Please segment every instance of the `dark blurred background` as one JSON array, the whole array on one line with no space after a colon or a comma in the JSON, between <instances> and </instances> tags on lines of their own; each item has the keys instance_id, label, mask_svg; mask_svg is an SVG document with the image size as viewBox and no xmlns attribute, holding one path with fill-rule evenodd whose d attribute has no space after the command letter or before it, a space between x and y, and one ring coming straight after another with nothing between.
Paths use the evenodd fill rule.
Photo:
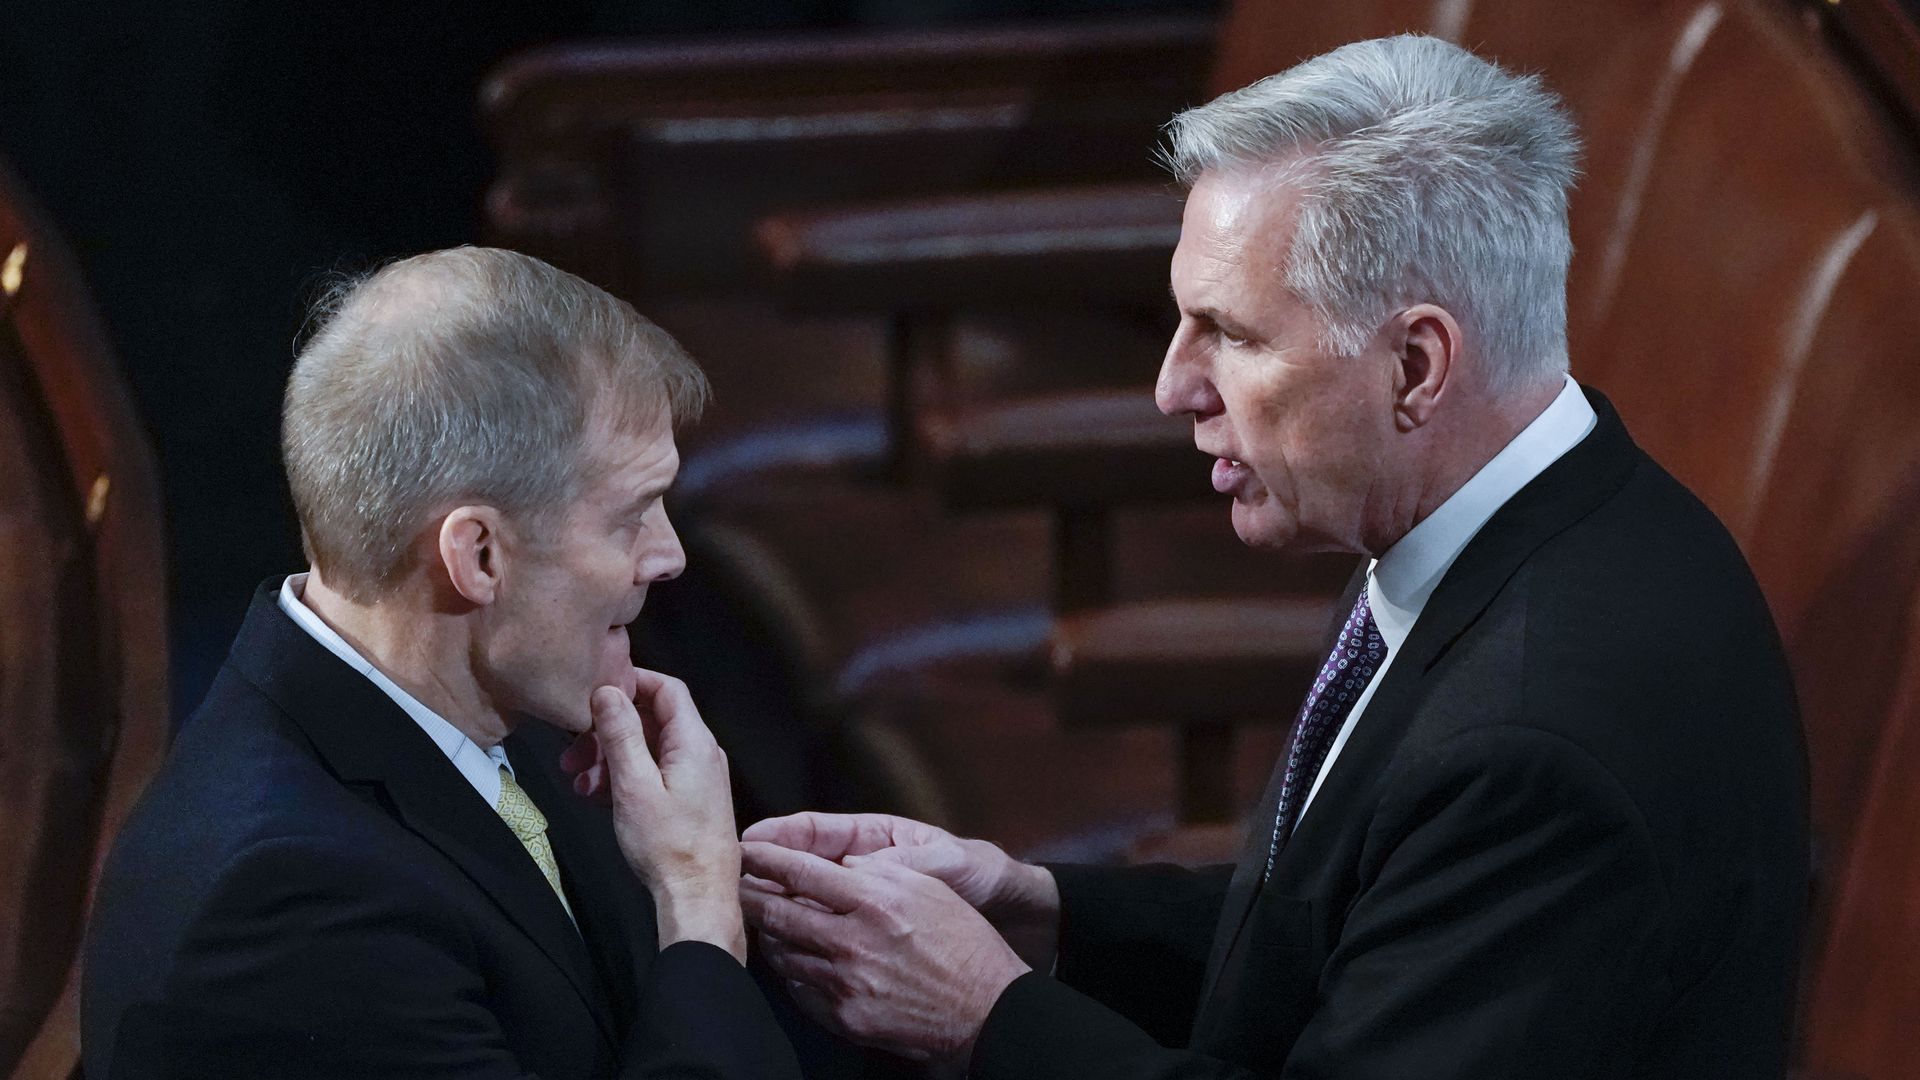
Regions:
<instances>
[{"instance_id":1,"label":"dark blurred background","mask_svg":"<svg viewBox=\"0 0 1920 1080\"><path fill-rule=\"evenodd\" d=\"M353 0L299 6L229 0L7 1L0 5L0 147L79 255L160 458L167 513L170 588L173 650L172 717L183 718L202 695L258 581L302 565L277 452L277 406L307 302L332 272L360 269L390 257L474 240L490 161L475 120L475 90L491 65L527 45L591 37L694 37L723 33L1073 20L1136 12L1214 10L1217 0L729 0L696 3L481 0L397 3Z\"/></svg>"}]
</instances>

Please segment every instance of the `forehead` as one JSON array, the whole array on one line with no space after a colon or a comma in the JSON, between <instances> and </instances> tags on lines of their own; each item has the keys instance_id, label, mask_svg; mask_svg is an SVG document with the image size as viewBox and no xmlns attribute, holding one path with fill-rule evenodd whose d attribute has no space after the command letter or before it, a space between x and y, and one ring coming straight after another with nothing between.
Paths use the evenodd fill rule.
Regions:
<instances>
[{"instance_id":1,"label":"forehead","mask_svg":"<svg viewBox=\"0 0 1920 1080\"><path fill-rule=\"evenodd\" d=\"M1173 259L1174 289L1218 287L1236 284L1245 286L1278 285L1296 222L1300 198L1297 186L1288 181L1285 168L1272 167L1206 172L1195 182L1185 204L1180 240Z\"/></svg>"},{"instance_id":2,"label":"forehead","mask_svg":"<svg viewBox=\"0 0 1920 1080\"><path fill-rule=\"evenodd\" d=\"M589 498L628 499L647 494L659 494L671 483L678 471L679 457L671 423L663 409L656 418L645 424L618 426L601 420L590 425L584 450L590 465Z\"/></svg>"}]
</instances>

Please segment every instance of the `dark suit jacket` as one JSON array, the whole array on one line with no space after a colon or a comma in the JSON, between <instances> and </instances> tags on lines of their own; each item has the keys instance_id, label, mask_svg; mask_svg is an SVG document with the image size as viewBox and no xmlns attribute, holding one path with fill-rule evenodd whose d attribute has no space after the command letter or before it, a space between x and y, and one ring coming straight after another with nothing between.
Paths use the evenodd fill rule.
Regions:
<instances>
[{"instance_id":1,"label":"dark suit jacket","mask_svg":"<svg viewBox=\"0 0 1920 1080\"><path fill-rule=\"evenodd\" d=\"M1789 677L1770 615L1739 551L1712 514L1632 443L1611 406L1590 392L1599 419L1595 431L1499 509L1441 581L1263 887L1257 883L1275 791L1239 867L1190 872L1167 868L1058 868L1064 913L1059 980L1023 975L997 1002L976 1047L974 1075L985 1078L1311 1077L1571 1080L1586 1077L1757 1078L1782 1076L1809 869L1803 749Z\"/></svg>"},{"instance_id":2,"label":"dark suit jacket","mask_svg":"<svg viewBox=\"0 0 1920 1080\"><path fill-rule=\"evenodd\" d=\"M387 695L319 645L279 609L271 581L260 589L226 663L115 845L102 882L90 933L83 1001L84 1057L90 1080L171 1076L558 1078L647 1077L798 1077L791 1052L751 977L723 950L698 942L658 949L653 904L618 852L607 816L572 796L556 768L562 739L536 723L507 741L518 780L549 819L549 834L578 923L577 931L526 850L419 727Z\"/></svg>"}]
</instances>

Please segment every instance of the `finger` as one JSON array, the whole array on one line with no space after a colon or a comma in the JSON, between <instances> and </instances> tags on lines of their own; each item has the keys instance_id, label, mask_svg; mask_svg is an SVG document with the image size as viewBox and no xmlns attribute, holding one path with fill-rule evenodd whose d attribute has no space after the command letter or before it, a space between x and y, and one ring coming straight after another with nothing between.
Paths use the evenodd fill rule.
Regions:
<instances>
[{"instance_id":1,"label":"finger","mask_svg":"<svg viewBox=\"0 0 1920 1080\"><path fill-rule=\"evenodd\" d=\"M660 761L663 765L683 755L717 750L717 742L702 720L685 683L674 677L636 667L637 699L657 726L656 737Z\"/></svg>"},{"instance_id":2,"label":"finger","mask_svg":"<svg viewBox=\"0 0 1920 1080\"><path fill-rule=\"evenodd\" d=\"M851 856L842 863L849 867L874 863L888 863L945 881L956 880L969 869L965 853L957 843L933 843L929 844L892 846L880 849L866 856Z\"/></svg>"},{"instance_id":3,"label":"finger","mask_svg":"<svg viewBox=\"0 0 1920 1080\"><path fill-rule=\"evenodd\" d=\"M831 814L815 812L804 812L754 823L743 835L743 839L773 843L790 848L809 852L836 861L848 855L865 854L900 843L909 826L931 829L909 819L880 814Z\"/></svg>"},{"instance_id":4,"label":"finger","mask_svg":"<svg viewBox=\"0 0 1920 1080\"><path fill-rule=\"evenodd\" d=\"M749 888L778 895L785 895L786 889L777 882L747 874L743 874L740 880L741 888Z\"/></svg>"},{"instance_id":5,"label":"finger","mask_svg":"<svg viewBox=\"0 0 1920 1080\"><path fill-rule=\"evenodd\" d=\"M788 895L787 889L777 882L744 873L741 878L741 887L754 889L776 895ZM832 911L828 907L810 898L802 896L793 896L795 901L821 911Z\"/></svg>"},{"instance_id":6,"label":"finger","mask_svg":"<svg viewBox=\"0 0 1920 1080\"><path fill-rule=\"evenodd\" d=\"M822 991L802 983L789 981L787 988L796 1005L805 1016L819 1026L843 1038L851 1037L834 1015L834 1007L832 999Z\"/></svg>"},{"instance_id":7,"label":"finger","mask_svg":"<svg viewBox=\"0 0 1920 1080\"><path fill-rule=\"evenodd\" d=\"M845 861L845 868L851 872L868 876L896 888L921 889L936 888L943 893L953 894L954 890L944 879L910 867L897 860L877 855L851 858Z\"/></svg>"},{"instance_id":8,"label":"finger","mask_svg":"<svg viewBox=\"0 0 1920 1080\"><path fill-rule=\"evenodd\" d=\"M595 763L576 777L574 782L575 790L580 794L587 796L597 796L606 792L609 786L607 767L604 760Z\"/></svg>"},{"instance_id":9,"label":"finger","mask_svg":"<svg viewBox=\"0 0 1920 1080\"><path fill-rule=\"evenodd\" d=\"M824 990L831 990L837 982L832 964L827 958L764 934L760 938L760 953L768 968L784 979Z\"/></svg>"},{"instance_id":10,"label":"finger","mask_svg":"<svg viewBox=\"0 0 1920 1080\"><path fill-rule=\"evenodd\" d=\"M800 904L790 898L757 890L742 889L738 895L746 925L758 931L794 945L823 955L835 952L842 934L841 917Z\"/></svg>"},{"instance_id":11,"label":"finger","mask_svg":"<svg viewBox=\"0 0 1920 1080\"><path fill-rule=\"evenodd\" d=\"M639 716L633 702L625 698L617 688L603 685L594 691L591 700L594 731L613 784L623 791L631 793L658 790L662 785L659 769L647 745Z\"/></svg>"},{"instance_id":12,"label":"finger","mask_svg":"<svg viewBox=\"0 0 1920 1080\"><path fill-rule=\"evenodd\" d=\"M809 853L762 842L749 841L741 844L742 866L746 873L777 882L789 893L820 901L835 911L846 912L861 907L871 892L872 875L859 875L844 867Z\"/></svg>"},{"instance_id":13,"label":"finger","mask_svg":"<svg viewBox=\"0 0 1920 1080\"><path fill-rule=\"evenodd\" d=\"M561 754L560 763L563 769L571 774L581 773L600 760L600 752L597 740L593 732L589 730L578 735Z\"/></svg>"},{"instance_id":14,"label":"finger","mask_svg":"<svg viewBox=\"0 0 1920 1080\"><path fill-rule=\"evenodd\" d=\"M579 734L561 754L560 763L563 771L573 776L571 785L576 794L587 797L599 796L608 787L605 761L596 736L590 729Z\"/></svg>"}]
</instances>

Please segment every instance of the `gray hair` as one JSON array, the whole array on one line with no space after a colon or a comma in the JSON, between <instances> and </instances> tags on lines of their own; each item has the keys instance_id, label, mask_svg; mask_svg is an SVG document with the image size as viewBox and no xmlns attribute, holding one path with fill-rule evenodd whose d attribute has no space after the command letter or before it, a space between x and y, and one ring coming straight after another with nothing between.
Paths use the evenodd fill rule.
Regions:
<instances>
[{"instance_id":1,"label":"gray hair","mask_svg":"<svg viewBox=\"0 0 1920 1080\"><path fill-rule=\"evenodd\" d=\"M1578 173L1579 139L1557 96L1535 76L1518 76L1439 38L1407 35L1351 43L1178 115L1169 123L1165 162L1186 186L1210 170L1279 167L1277 178L1301 194L1295 237L1283 271L1287 286L1323 320L1322 347L1342 355L1357 354L1392 314L1416 303L1432 302L1451 312L1479 342L1490 384L1502 389L1536 385L1567 370L1565 273L1571 256L1566 197Z\"/></svg>"},{"instance_id":2,"label":"gray hair","mask_svg":"<svg viewBox=\"0 0 1920 1080\"><path fill-rule=\"evenodd\" d=\"M284 401L282 448L308 557L330 583L360 603L386 595L408 570L413 540L439 514L468 501L495 506L539 536L577 496L591 471L585 436L593 423L636 434L664 420L677 425L697 418L709 393L705 376L672 337L616 297L538 260L505 250L465 247L419 255L335 285L315 308L316 329L297 356Z\"/></svg>"}]
</instances>

